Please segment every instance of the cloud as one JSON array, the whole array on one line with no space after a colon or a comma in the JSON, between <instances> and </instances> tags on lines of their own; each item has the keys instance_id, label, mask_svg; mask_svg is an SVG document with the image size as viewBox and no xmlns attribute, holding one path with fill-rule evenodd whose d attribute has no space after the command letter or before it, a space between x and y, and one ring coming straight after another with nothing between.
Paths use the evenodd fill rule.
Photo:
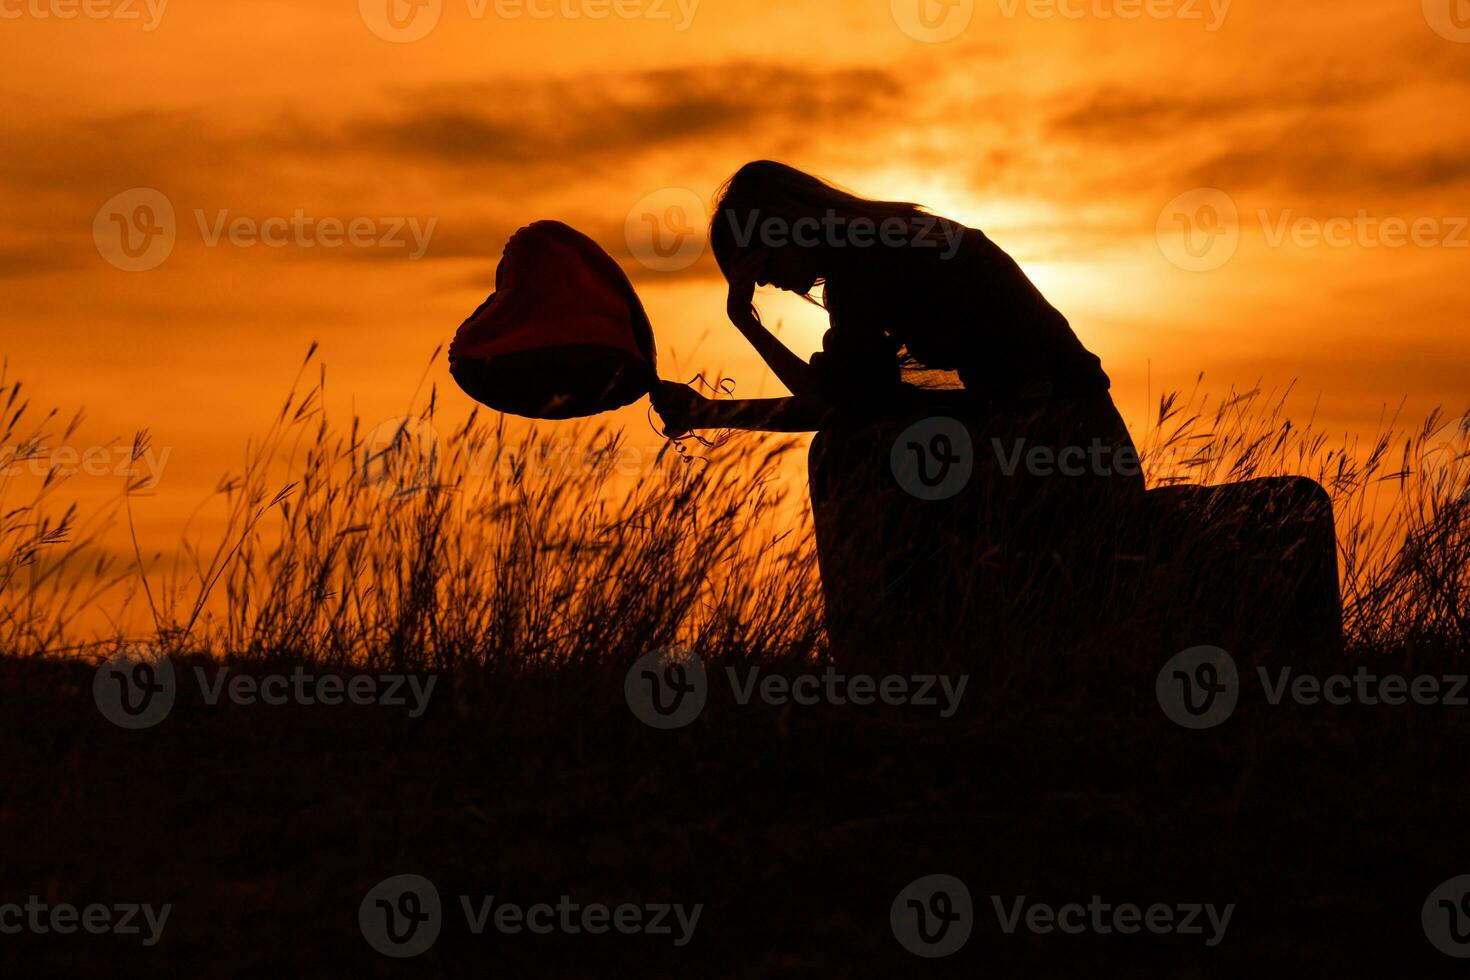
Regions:
<instances>
[{"instance_id":1,"label":"cloud","mask_svg":"<svg viewBox=\"0 0 1470 980\"><path fill-rule=\"evenodd\" d=\"M349 121L342 129L343 144L360 152L394 154L431 164L481 167L505 164L566 168L603 160L622 163L671 145L690 145L713 139L764 139L772 127L806 126L819 119L826 133L865 131L879 127L886 112L898 105L905 88L896 74L875 69L806 70L797 68L734 63L715 66L582 76L545 82L503 81L474 86L440 86L406 93L399 111L389 116Z\"/></svg>"},{"instance_id":2,"label":"cloud","mask_svg":"<svg viewBox=\"0 0 1470 980\"><path fill-rule=\"evenodd\" d=\"M557 217L572 223L606 224L648 191L707 169L705 192L759 148L799 153L816 141L881 134L901 108L905 87L898 73L868 68L822 69L734 61L709 66L594 73L552 80L488 79L471 84L418 86L397 90L381 109L336 117L279 110L268 118L247 119L205 109L153 110L69 118L0 121L0 195L12 217L12 229L68 247L86 239L96 207L128 187L152 187L171 197L183 222L194 208L262 217L302 208L319 215L409 214L439 217L429 257L452 258L495 256L507 234L530 217ZM42 269L38 261L19 254L6 263L10 276ZM598 240L621 244L621 227ZM376 253L343 253L343 258L378 259ZM622 205L609 195L630 194ZM703 264L694 275L714 273Z\"/></svg>"},{"instance_id":3,"label":"cloud","mask_svg":"<svg viewBox=\"0 0 1470 980\"><path fill-rule=\"evenodd\" d=\"M1391 155L1364 151L1349 143L1303 145L1297 139L1283 138L1272 144L1228 150L1206 159L1187 171L1180 186L1214 186L1236 190L1274 190L1318 197L1329 194L1361 197L1402 194L1448 188L1470 180L1470 150L1432 150Z\"/></svg>"},{"instance_id":4,"label":"cloud","mask_svg":"<svg viewBox=\"0 0 1470 980\"><path fill-rule=\"evenodd\" d=\"M0 249L0 279L17 279L77 268L83 264L81 255L57 249L48 244L39 243L29 248L11 247Z\"/></svg>"},{"instance_id":5,"label":"cloud","mask_svg":"<svg viewBox=\"0 0 1470 980\"><path fill-rule=\"evenodd\" d=\"M1268 90L1182 95L1172 91L1131 89L1111 84L1086 93L1072 105L1054 113L1046 122L1045 131L1054 137L1114 143L1175 139L1200 131L1216 131L1224 124L1248 122L1299 112L1315 113L1338 108L1358 108L1365 102L1383 97L1398 86L1393 82L1368 82L1362 79L1349 82L1316 82L1306 85L1287 84Z\"/></svg>"},{"instance_id":6,"label":"cloud","mask_svg":"<svg viewBox=\"0 0 1470 980\"><path fill-rule=\"evenodd\" d=\"M772 132L805 127L820 119L824 137L875 131L901 102L905 86L897 73L867 68L821 70L738 62L709 66L584 75L550 80L493 79L469 85L437 85L400 90L392 112L327 120L285 112L256 126L200 110L144 111L61 120L0 123L0 185L63 188L106 180L113 184L163 184L169 176L246 170L258 177L261 166L350 154L411 159L424 164L479 169L501 165L567 170L596 161L623 164L673 145L706 145L710 139L768 140Z\"/></svg>"},{"instance_id":7,"label":"cloud","mask_svg":"<svg viewBox=\"0 0 1470 980\"><path fill-rule=\"evenodd\" d=\"M1110 196L1174 194L1195 187L1217 187L1233 194L1284 193L1301 202L1345 197L1379 200L1456 186L1470 180L1470 133L1447 130L1421 108L1418 117L1406 117L1402 104L1435 105L1426 86L1447 84L1458 90L1463 81L1441 71L1427 79L1327 72L1306 79L1298 69L1267 85L1226 92L1179 92L1162 83L1111 84L1056 97L1040 130L1040 140L1063 159L1085 160L1068 192Z\"/></svg>"}]
</instances>

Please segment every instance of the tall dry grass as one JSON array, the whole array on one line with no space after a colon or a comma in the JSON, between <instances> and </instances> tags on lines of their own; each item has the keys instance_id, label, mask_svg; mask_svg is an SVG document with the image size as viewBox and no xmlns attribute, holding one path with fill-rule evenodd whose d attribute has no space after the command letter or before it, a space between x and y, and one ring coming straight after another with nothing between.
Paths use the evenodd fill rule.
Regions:
<instances>
[{"instance_id":1,"label":"tall dry grass","mask_svg":"<svg viewBox=\"0 0 1470 980\"><path fill-rule=\"evenodd\" d=\"M166 647L194 646L229 655L440 668L468 661L509 667L608 660L678 641L703 649L810 654L821 640L820 600L810 544L798 530L777 527L772 515L795 510L793 493L772 478L797 441L767 442L756 461L731 452L701 459L666 451L649 460L628 451L623 435L595 422L558 426L555 442L537 429L512 439L504 417L476 411L452 430L443 430L435 394L415 414L366 431L358 418L339 431L322 411L324 376L295 385L264 437L249 450L247 465L218 487L229 502L227 529L210 550L191 546L158 591L157 630Z\"/></svg>"},{"instance_id":2,"label":"tall dry grass","mask_svg":"<svg viewBox=\"0 0 1470 980\"><path fill-rule=\"evenodd\" d=\"M825 651L820 585L803 482L792 478L804 440L742 436L697 456L666 450L651 458L630 451L623 434L593 422L512 436L503 417L477 412L449 429L432 391L414 414L367 432L357 419L337 427L324 410L325 377L312 347L278 415L216 492L227 505L225 529L208 543L190 539L167 567L145 559L140 545L131 568L88 558L100 529L128 508L137 483L124 484L118 504L86 522L61 498L62 478L29 475L77 426L52 412L34 419L18 383L0 382L0 611L0 644L11 654L34 655L72 650L79 644L67 627L78 607L146 605L153 626L146 636L117 636L113 642L148 642L170 651L205 651L227 656L430 669L472 663L511 670L619 661L676 641L717 656L809 658ZM1445 437L1446 420L1438 413L1410 433L1388 418L1374 442L1365 445L1287 418L1287 392L1236 392L1216 402L1198 386L1192 394L1166 394L1139 444L1151 484L1216 483L1283 474L1309 475L1329 490L1337 516L1346 626L1353 647L1385 652L1470 641L1470 479L1470 461L1447 467L1442 454L1431 480L1419 462Z\"/></svg>"},{"instance_id":3,"label":"tall dry grass","mask_svg":"<svg viewBox=\"0 0 1470 980\"><path fill-rule=\"evenodd\" d=\"M1330 494L1336 519L1345 630L1349 646L1361 650L1391 650L1422 643L1470 649L1470 451L1464 425L1470 414L1453 419L1437 408L1416 428L1405 428L1396 414L1384 417L1370 443L1345 435L1335 438L1311 419L1299 424L1286 414L1291 387L1274 393L1255 388L1213 400L1201 388L1202 376L1191 394L1165 393L1139 449L1151 485L1186 483L1213 485L1279 475L1303 475L1318 481Z\"/></svg>"},{"instance_id":4,"label":"tall dry grass","mask_svg":"<svg viewBox=\"0 0 1470 980\"><path fill-rule=\"evenodd\" d=\"M121 497L111 506L83 515L76 503L64 500L65 469L51 459L51 448L72 438L84 420L80 411L65 417L56 409L34 409L22 382L11 379L7 360L0 364L0 653L29 655L74 650L77 645L69 626L80 612L124 591L130 571L95 547L114 519ZM136 488L130 485L120 488L124 494Z\"/></svg>"}]
</instances>

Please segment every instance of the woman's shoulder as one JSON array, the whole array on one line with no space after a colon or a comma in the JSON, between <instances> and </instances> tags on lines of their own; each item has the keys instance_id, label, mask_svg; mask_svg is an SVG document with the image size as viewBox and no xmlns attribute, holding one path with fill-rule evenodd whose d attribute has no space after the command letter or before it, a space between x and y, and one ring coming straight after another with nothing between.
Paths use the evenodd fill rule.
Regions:
<instances>
[{"instance_id":1,"label":"woman's shoulder","mask_svg":"<svg viewBox=\"0 0 1470 980\"><path fill-rule=\"evenodd\" d=\"M942 295L951 295L957 287L967 289L1012 260L981 230L939 215L926 215L915 224L913 234L899 246L892 241L868 262L861 274L853 274L840 281L829 281L824 288L823 304L833 320L861 321L886 317L895 301L907 306L924 305Z\"/></svg>"},{"instance_id":2,"label":"woman's shoulder","mask_svg":"<svg viewBox=\"0 0 1470 980\"><path fill-rule=\"evenodd\" d=\"M940 219L941 230L937 246L940 250L940 266L951 268L990 261L998 257L1007 257L1005 252L979 228L953 223L947 228L945 224L946 219Z\"/></svg>"}]
</instances>

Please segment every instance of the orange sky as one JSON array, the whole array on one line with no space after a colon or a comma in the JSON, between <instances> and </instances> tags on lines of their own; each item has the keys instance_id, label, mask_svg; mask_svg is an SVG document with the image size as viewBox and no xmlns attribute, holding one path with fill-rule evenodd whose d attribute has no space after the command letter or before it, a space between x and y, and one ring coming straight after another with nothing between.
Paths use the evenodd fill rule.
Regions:
<instances>
[{"instance_id":1,"label":"orange sky","mask_svg":"<svg viewBox=\"0 0 1470 980\"><path fill-rule=\"evenodd\" d=\"M706 254L677 272L646 269L631 254L624 226L675 187L707 200L720 181L749 158L780 158L872 196L904 197L981 228L1015 255L1104 363L1129 422L1142 423L1148 389L1188 386L1202 370L1211 386L1299 383L1302 407L1342 430L1372 431L1383 406L1407 397L1412 419L1438 403L1460 415L1469 405L1470 126L1470 9L1464 0L1294 2L1182 0L869 0L360 0L87 0L0 0L0 71L7 109L0 121L0 196L7 230L0 254L4 352L37 401L89 409L78 449L148 425L168 464L142 519L156 549L269 420L308 343L320 340L339 417L355 408L369 423L403 413L429 354L488 293L503 240L521 223L554 216L585 230L626 263L649 307L669 378L723 369L746 395L779 391L723 318L723 289ZM104 205L119 195L125 214L161 198L175 213L171 252L153 269L129 272ZM803 354L819 343L819 313L780 296L760 302ZM1183 242L1179 214L1209 222L1225 201L1239 214L1238 234ZM282 248L231 243L230 221L284 234ZM467 405L439 363L433 375L454 409ZM651 443L641 404L624 413L636 438ZM358 227L357 241L333 245L332 222ZM1413 234L1386 235L1383 219L1402 219ZM378 242L399 223L404 248Z\"/></svg>"}]
</instances>

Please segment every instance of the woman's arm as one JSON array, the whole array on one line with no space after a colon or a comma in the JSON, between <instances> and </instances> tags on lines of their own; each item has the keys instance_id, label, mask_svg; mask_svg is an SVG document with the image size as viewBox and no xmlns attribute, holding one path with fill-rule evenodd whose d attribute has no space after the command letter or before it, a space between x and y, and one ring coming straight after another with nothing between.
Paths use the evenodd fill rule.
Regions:
<instances>
[{"instance_id":1,"label":"woman's arm","mask_svg":"<svg viewBox=\"0 0 1470 980\"><path fill-rule=\"evenodd\" d=\"M792 352L761 323L753 305L756 272L765 258L764 251L759 250L744 259L732 270L727 301L727 314L732 322L782 383L794 395L810 394L813 388L811 367L805 361Z\"/></svg>"},{"instance_id":2,"label":"woman's arm","mask_svg":"<svg viewBox=\"0 0 1470 980\"><path fill-rule=\"evenodd\" d=\"M832 407L823 400L807 394L781 398L752 399L719 401L707 400L694 415L692 428L724 428L771 432L812 432L823 428L831 418Z\"/></svg>"},{"instance_id":3,"label":"woman's arm","mask_svg":"<svg viewBox=\"0 0 1470 980\"><path fill-rule=\"evenodd\" d=\"M814 388L811 368L809 364L791 351L752 314L748 314L744 319L735 320L735 324L742 334L785 387L795 395L809 395Z\"/></svg>"},{"instance_id":4,"label":"woman's arm","mask_svg":"<svg viewBox=\"0 0 1470 980\"><path fill-rule=\"evenodd\" d=\"M684 385L665 381L653 393L654 406L665 422L665 433L674 438L696 429L733 429L774 432L800 432L817 431L829 423L833 412L831 404L817 397L800 395L783 398L718 400L708 399Z\"/></svg>"}]
</instances>

